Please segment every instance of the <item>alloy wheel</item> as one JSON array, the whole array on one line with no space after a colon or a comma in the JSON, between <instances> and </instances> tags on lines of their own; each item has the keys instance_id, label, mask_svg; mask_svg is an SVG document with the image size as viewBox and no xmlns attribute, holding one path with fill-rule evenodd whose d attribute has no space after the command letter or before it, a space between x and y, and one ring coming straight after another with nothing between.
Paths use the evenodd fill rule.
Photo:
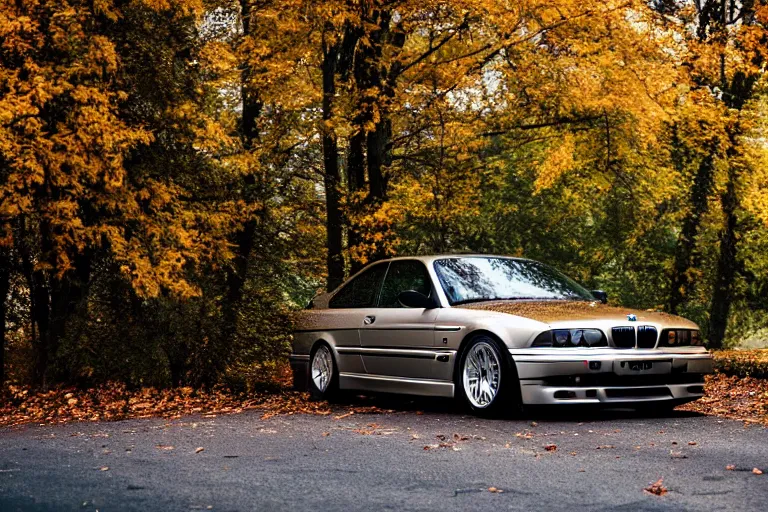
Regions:
<instances>
[{"instance_id":1,"label":"alloy wheel","mask_svg":"<svg viewBox=\"0 0 768 512\"><path fill-rule=\"evenodd\" d=\"M495 350L488 342L480 341L471 346L464 360L463 371L463 385L466 396L469 401L475 408L484 409L492 404L500 389L501 365Z\"/></svg>"}]
</instances>

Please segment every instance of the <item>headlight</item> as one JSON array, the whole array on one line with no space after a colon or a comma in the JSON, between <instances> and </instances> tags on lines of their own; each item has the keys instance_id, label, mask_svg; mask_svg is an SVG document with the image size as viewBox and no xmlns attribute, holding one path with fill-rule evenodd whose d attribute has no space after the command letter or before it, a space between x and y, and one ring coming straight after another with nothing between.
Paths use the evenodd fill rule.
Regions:
<instances>
[{"instance_id":1,"label":"headlight","mask_svg":"<svg viewBox=\"0 0 768 512\"><path fill-rule=\"evenodd\" d=\"M688 329L667 329L662 332L662 334L659 345L666 347L691 346L701 346L704 344L700 334L701 331Z\"/></svg>"},{"instance_id":2,"label":"headlight","mask_svg":"<svg viewBox=\"0 0 768 512\"><path fill-rule=\"evenodd\" d=\"M531 347L602 347L607 346L607 339L599 329L559 329L558 330L546 331L537 336Z\"/></svg>"},{"instance_id":3,"label":"headlight","mask_svg":"<svg viewBox=\"0 0 768 512\"><path fill-rule=\"evenodd\" d=\"M603 335L601 331L594 329L588 329L583 331L582 330L584 340L588 346L592 347L595 346L607 346L607 341Z\"/></svg>"},{"instance_id":4,"label":"headlight","mask_svg":"<svg viewBox=\"0 0 768 512\"><path fill-rule=\"evenodd\" d=\"M583 335L583 330L572 330L574 331L570 331L570 344L573 346L579 346L582 342L584 338Z\"/></svg>"},{"instance_id":5,"label":"headlight","mask_svg":"<svg viewBox=\"0 0 768 512\"><path fill-rule=\"evenodd\" d=\"M566 346L570 337L570 331L566 330L554 330L554 341L557 346Z\"/></svg>"},{"instance_id":6,"label":"headlight","mask_svg":"<svg viewBox=\"0 0 768 512\"><path fill-rule=\"evenodd\" d=\"M696 330L693 330L691 334L691 345L697 346L701 346L703 345L703 341L700 335L700 331Z\"/></svg>"}]
</instances>

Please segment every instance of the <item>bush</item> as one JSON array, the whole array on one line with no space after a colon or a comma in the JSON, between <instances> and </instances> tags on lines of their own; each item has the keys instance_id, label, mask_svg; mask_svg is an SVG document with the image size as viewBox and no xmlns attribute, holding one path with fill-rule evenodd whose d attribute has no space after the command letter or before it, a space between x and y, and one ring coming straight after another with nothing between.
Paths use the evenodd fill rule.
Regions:
<instances>
[{"instance_id":1,"label":"bush","mask_svg":"<svg viewBox=\"0 0 768 512\"><path fill-rule=\"evenodd\" d=\"M755 350L722 350L714 353L715 365L716 371L728 375L734 375L740 377L768 378L768 349L759 349Z\"/></svg>"}]
</instances>

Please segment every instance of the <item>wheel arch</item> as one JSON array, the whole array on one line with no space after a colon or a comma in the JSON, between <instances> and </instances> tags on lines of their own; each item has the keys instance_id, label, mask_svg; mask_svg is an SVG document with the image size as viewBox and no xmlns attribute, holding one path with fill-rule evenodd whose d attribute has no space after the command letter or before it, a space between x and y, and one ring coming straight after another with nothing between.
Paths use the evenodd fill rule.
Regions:
<instances>
[{"instance_id":1,"label":"wheel arch","mask_svg":"<svg viewBox=\"0 0 768 512\"><path fill-rule=\"evenodd\" d=\"M462 340L457 351L454 364L453 375L453 380L456 385L455 387L458 391L458 379L460 375L462 358L471 340L479 335L484 335L489 337L497 343L508 368L511 372L511 377L519 384L511 388L515 390L515 397L518 403L522 403L522 395L520 387L520 382L515 363L506 345L499 335L488 329L479 328L471 331L466 334Z\"/></svg>"},{"instance_id":2,"label":"wheel arch","mask_svg":"<svg viewBox=\"0 0 768 512\"><path fill-rule=\"evenodd\" d=\"M338 354L335 348L335 344L330 341L324 337L320 336L315 340L311 343L309 352L310 360L310 366L312 356L316 350L320 345L326 345L330 350L332 356L334 360L334 364L338 365Z\"/></svg>"}]
</instances>

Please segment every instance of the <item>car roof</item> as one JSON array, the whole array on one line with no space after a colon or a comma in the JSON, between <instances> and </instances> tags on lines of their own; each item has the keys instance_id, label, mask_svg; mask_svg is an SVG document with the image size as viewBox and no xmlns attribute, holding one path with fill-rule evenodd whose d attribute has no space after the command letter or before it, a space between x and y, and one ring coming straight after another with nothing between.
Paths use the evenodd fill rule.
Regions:
<instances>
[{"instance_id":1,"label":"car roof","mask_svg":"<svg viewBox=\"0 0 768 512\"><path fill-rule=\"evenodd\" d=\"M407 256L400 256L386 259L378 260L366 266L370 266L374 264L402 260L418 260L427 263L429 263L439 259L458 258L492 258L509 259L527 261L533 261L526 258L512 256L492 254L470 253L448 253L444 254L427 255Z\"/></svg>"}]
</instances>

